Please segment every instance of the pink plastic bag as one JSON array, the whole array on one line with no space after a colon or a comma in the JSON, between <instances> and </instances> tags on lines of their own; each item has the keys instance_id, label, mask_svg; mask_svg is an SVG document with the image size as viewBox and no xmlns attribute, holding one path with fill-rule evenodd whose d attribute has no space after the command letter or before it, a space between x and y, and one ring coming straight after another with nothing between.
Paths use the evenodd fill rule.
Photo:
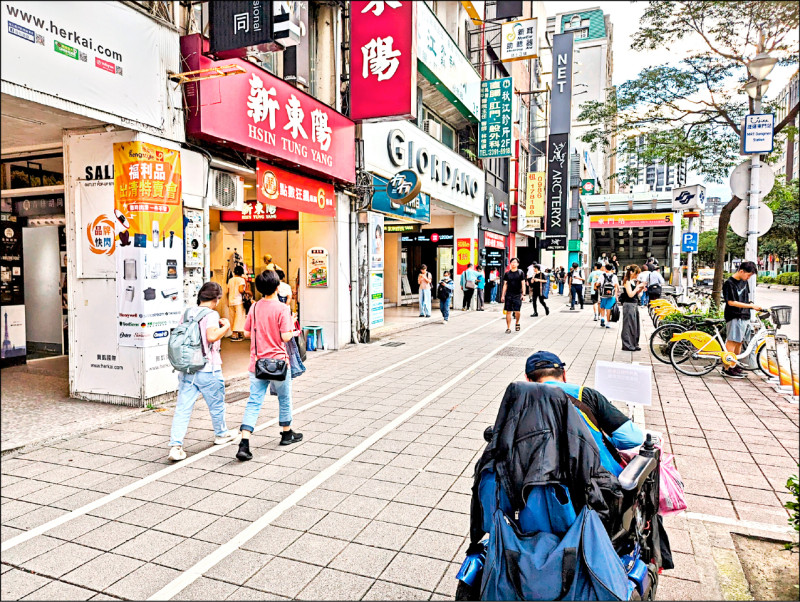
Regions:
<instances>
[{"instance_id":1,"label":"pink plastic bag","mask_svg":"<svg viewBox=\"0 0 800 602\"><path fill-rule=\"evenodd\" d=\"M663 516L670 516L681 512L687 509L687 504L684 491L684 484L674 464L674 455L662 452L660 466L660 482L659 491L660 495L659 506L659 513Z\"/></svg>"}]
</instances>

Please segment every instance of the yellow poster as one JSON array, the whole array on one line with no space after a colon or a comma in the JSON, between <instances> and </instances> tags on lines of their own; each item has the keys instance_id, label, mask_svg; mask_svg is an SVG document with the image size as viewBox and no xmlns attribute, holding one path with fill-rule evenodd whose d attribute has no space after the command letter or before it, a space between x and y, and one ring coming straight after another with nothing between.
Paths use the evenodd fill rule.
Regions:
<instances>
[{"instance_id":1,"label":"yellow poster","mask_svg":"<svg viewBox=\"0 0 800 602\"><path fill-rule=\"evenodd\" d=\"M526 217L544 217L545 213L545 198L546 176L546 172L529 172L527 176L526 205Z\"/></svg>"}]
</instances>

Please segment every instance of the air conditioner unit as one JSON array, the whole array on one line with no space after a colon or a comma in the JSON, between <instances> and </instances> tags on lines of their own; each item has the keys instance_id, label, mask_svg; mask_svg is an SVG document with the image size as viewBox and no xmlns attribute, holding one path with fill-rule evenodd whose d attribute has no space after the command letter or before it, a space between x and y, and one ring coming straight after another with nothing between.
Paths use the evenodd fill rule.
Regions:
<instances>
[{"instance_id":1,"label":"air conditioner unit","mask_svg":"<svg viewBox=\"0 0 800 602\"><path fill-rule=\"evenodd\" d=\"M423 120L423 131L430 135L432 137L441 142L442 129L440 124L431 119Z\"/></svg>"},{"instance_id":2,"label":"air conditioner unit","mask_svg":"<svg viewBox=\"0 0 800 602\"><path fill-rule=\"evenodd\" d=\"M244 200L244 179L240 176L216 169L209 169L209 180L208 191L209 205L211 208L229 211L242 211Z\"/></svg>"}]
</instances>

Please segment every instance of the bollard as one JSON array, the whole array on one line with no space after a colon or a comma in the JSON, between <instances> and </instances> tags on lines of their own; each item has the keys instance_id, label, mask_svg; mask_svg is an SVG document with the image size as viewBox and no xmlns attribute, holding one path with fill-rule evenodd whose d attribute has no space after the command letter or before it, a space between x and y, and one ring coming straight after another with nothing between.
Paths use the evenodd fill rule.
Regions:
<instances>
[{"instance_id":1,"label":"bollard","mask_svg":"<svg viewBox=\"0 0 800 602\"><path fill-rule=\"evenodd\" d=\"M790 394L792 385L791 368L789 360L788 338L784 335L776 335L775 339L778 376L778 384L775 388L779 393Z\"/></svg>"},{"instance_id":2,"label":"bollard","mask_svg":"<svg viewBox=\"0 0 800 602\"><path fill-rule=\"evenodd\" d=\"M789 357L789 361L791 372L792 395L796 404L800 399L800 341L795 340L788 343Z\"/></svg>"}]
</instances>

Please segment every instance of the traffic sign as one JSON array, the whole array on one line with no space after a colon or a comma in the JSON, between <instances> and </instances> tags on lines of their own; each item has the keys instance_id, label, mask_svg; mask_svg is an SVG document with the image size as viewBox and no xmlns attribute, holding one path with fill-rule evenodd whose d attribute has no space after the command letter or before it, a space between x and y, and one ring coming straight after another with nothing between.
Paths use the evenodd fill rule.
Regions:
<instances>
[{"instance_id":1,"label":"traffic sign","mask_svg":"<svg viewBox=\"0 0 800 602\"><path fill-rule=\"evenodd\" d=\"M771 153L774 148L774 114L770 113L768 114L753 114L745 116L742 128L742 154L764 154Z\"/></svg>"},{"instance_id":2,"label":"traffic sign","mask_svg":"<svg viewBox=\"0 0 800 602\"><path fill-rule=\"evenodd\" d=\"M746 160L734 169L730 177L730 184L733 195L741 199L747 199L751 188L750 177L750 172L751 164L750 160ZM774 186L775 180L775 176L774 172L770 166L760 162L758 169L758 188L761 199L771 191Z\"/></svg>"},{"instance_id":3,"label":"traffic sign","mask_svg":"<svg viewBox=\"0 0 800 602\"><path fill-rule=\"evenodd\" d=\"M739 236L746 238L748 229L748 214L747 203L743 201L732 211L729 222L732 229ZM771 209L764 203L759 203L758 216L758 236L761 236L768 232L773 223L773 214Z\"/></svg>"},{"instance_id":4,"label":"traffic sign","mask_svg":"<svg viewBox=\"0 0 800 602\"><path fill-rule=\"evenodd\" d=\"M698 251L699 237L699 233L688 232L682 234L681 252L688 253L694 253Z\"/></svg>"}]
</instances>

